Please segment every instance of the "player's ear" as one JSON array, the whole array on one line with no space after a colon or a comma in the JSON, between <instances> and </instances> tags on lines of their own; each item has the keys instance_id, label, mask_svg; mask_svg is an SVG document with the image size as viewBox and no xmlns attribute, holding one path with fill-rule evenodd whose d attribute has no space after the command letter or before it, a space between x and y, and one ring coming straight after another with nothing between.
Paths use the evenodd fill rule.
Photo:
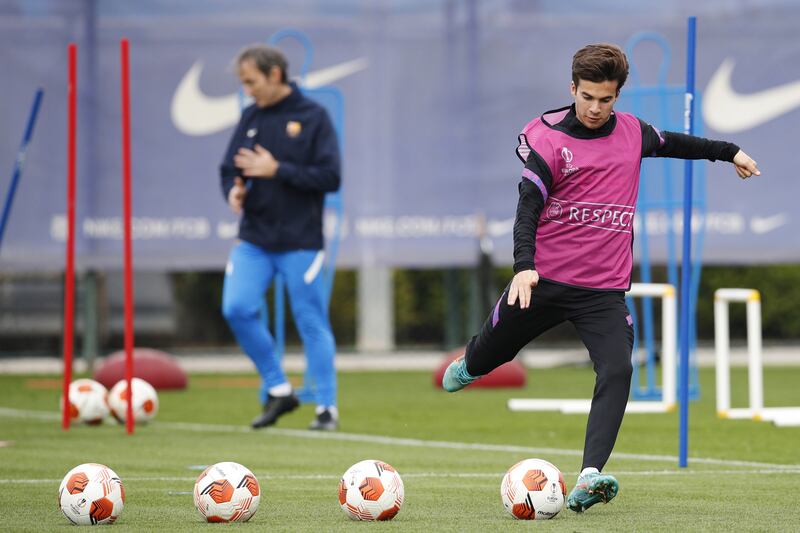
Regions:
<instances>
[{"instance_id":1,"label":"player's ear","mask_svg":"<svg viewBox=\"0 0 800 533\"><path fill-rule=\"evenodd\" d=\"M270 68L270 72L269 76L270 80L274 83L279 83L282 79L282 75L280 67L276 65L274 65Z\"/></svg>"},{"instance_id":2,"label":"player's ear","mask_svg":"<svg viewBox=\"0 0 800 533\"><path fill-rule=\"evenodd\" d=\"M574 81L570 81L570 92L573 97L577 95L577 87Z\"/></svg>"}]
</instances>

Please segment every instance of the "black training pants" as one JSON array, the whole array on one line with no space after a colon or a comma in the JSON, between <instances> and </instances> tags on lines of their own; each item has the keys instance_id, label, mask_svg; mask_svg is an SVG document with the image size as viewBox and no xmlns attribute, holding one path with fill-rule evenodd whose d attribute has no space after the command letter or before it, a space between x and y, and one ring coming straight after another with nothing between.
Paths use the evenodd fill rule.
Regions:
<instances>
[{"instance_id":1,"label":"black training pants","mask_svg":"<svg viewBox=\"0 0 800 533\"><path fill-rule=\"evenodd\" d=\"M628 399L632 372L631 358L633 339L631 319L622 291L597 291L566 286L542 280L533 290L529 309L521 310L517 301L513 307L507 304L508 288L504 291L479 333L468 343L465 356L467 371L474 376L484 375L514 358L525 345L549 329L565 321L571 321L588 351L597 376L587 425L582 468L595 467L602 470L610 455L617 437Z\"/></svg>"}]
</instances>

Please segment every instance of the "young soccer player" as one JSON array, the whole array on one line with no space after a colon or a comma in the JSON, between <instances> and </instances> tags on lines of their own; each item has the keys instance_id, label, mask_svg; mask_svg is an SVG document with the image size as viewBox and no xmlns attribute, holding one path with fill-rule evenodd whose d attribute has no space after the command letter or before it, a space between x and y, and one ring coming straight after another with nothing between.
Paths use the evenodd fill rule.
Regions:
<instances>
[{"instance_id":1,"label":"young soccer player","mask_svg":"<svg viewBox=\"0 0 800 533\"><path fill-rule=\"evenodd\" d=\"M582 512L598 502L609 502L618 492L618 480L602 471L614 446L627 403L632 373L631 357L633 338L632 321L623 296L631 284L633 225L642 157L721 160L731 162L741 179L760 174L755 162L734 144L671 132L662 132L633 115L612 110L628 75L628 61L620 47L609 44L592 44L581 49L573 56L571 92L575 104L548 112L530 122L519 137L518 155L525 163L519 188L519 197L514 228L514 276L479 332L468 344L464 355L450 364L443 378L443 389L453 393L514 358L522 347L555 325L570 320L587 348L597 376L586 431L582 470L566 504L575 512Z\"/></svg>"}]
</instances>

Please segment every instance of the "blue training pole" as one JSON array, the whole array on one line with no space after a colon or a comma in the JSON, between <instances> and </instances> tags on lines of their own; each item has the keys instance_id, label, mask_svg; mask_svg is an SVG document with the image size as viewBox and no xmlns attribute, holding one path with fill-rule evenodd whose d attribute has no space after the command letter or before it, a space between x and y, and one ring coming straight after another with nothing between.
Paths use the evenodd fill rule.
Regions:
<instances>
[{"instance_id":1,"label":"blue training pole","mask_svg":"<svg viewBox=\"0 0 800 533\"><path fill-rule=\"evenodd\" d=\"M680 320L681 327L680 338L680 356L679 397L680 409L679 434L679 467L686 467L688 463L688 424L689 380L690 316L691 260L692 204L693 174L692 160L685 160L684 190L683 237L683 245L681 277ZM693 123L695 76L696 16L688 17L686 90L685 99L685 118L684 129L687 134L693 134Z\"/></svg>"},{"instance_id":2,"label":"blue training pole","mask_svg":"<svg viewBox=\"0 0 800 533\"><path fill-rule=\"evenodd\" d=\"M31 138L43 95L43 89L37 89L29 116L27 124L15 163L11 181L8 189L0 222L0 245L2 245L3 236L13 201L18 182L24 165L27 148Z\"/></svg>"}]
</instances>

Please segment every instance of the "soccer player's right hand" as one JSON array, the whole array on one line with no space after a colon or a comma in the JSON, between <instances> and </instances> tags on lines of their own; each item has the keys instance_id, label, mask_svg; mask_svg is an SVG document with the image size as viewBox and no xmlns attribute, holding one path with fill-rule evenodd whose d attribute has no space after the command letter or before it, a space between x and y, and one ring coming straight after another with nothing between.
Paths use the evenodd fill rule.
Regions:
<instances>
[{"instance_id":1,"label":"soccer player's right hand","mask_svg":"<svg viewBox=\"0 0 800 533\"><path fill-rule=\"evenodd\" d=\"M235 214L239 214L241 213L244 201L247 191L245 184L241 177L236 177L234 180L234 185L229 192L228 197L228 203L230 207Z\"/></svg>"},{"instance_id":2,"label":"soccer player's right hand","mask_svg":"<svg viewBox=\"0 0 800 533\"><path fill-rule=\"evenodd\" d=\"M530 306L532 288L537 286L539 279L538 273L534 270L526 270L517 273L512 280L510 288L507 302L509 306L513 306L519 297L519 304L521 309L526 309Z\"/></svg>"}]
</instances>

